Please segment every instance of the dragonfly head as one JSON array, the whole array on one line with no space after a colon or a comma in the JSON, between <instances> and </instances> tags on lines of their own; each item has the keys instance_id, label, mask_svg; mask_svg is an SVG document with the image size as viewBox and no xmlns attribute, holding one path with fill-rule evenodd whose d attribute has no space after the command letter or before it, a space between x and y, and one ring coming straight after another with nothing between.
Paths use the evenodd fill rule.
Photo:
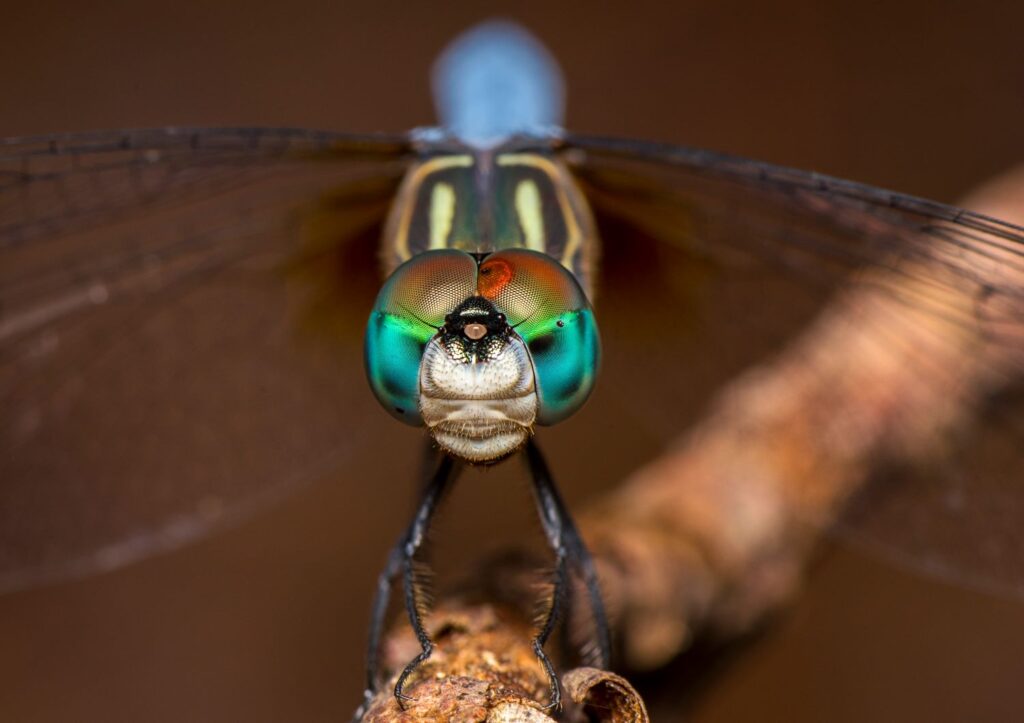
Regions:
<instances>
[{"instance_id":1,"label":"dragonfly head","mask_svg":"<svg viewBox=\"0 0 1024 723\"><path fill-rule=\"evenodd\" d=\"M599 351L597 328L588 300L573 276L557 262L538 252L516 249L479 257L461 251L443 250L421 253L395 270L380 292L367 327L365 362L370 385L383 407L407 424L426 425L439 445L453 455L475 463L491 463L508 456L527 441L535 424L553 424L571 415L586 401L596 379Z\"/></svg>"}]
</instances>

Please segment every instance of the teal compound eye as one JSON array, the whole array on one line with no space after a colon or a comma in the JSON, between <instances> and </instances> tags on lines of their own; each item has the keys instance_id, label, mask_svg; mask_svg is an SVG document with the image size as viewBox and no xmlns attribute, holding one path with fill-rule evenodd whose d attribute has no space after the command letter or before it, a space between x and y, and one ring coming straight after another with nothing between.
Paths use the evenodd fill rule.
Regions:
<instances>
[{"instance_id":1,"label":"teal compound eye","mask_svg":"<svg viewBox=\"0 0 1024 723\"><path fill-rule=\"evenodd\" d=\"M510 249L490 255L480 264L477 292L505 314L510 325L526 344L533 361L539 402L537 422L543 425L555 424L570 416L580 408L589 396L596 380L600 357L600 342L595 316L586 295L572 274L554 259L542 253L521 249Z\"/></svg>"},{"instance_id":2,"label":"teal compound eye","mask_svg":"<svg viewBox=\"0 0 1024 723\"><path fill-rule=\"evenodd\" d=\"M453 250L437 250L419 254L397 268L386 281L379 293L369 318L365 339L364 362L367 376L374 394L385 409L398 419L412 425L423 424L419 409L419 379L420 365L426 345L444 323L445 316L466 299L476 293L477 262L469 253Z\"/></svg>"}]
</instances>

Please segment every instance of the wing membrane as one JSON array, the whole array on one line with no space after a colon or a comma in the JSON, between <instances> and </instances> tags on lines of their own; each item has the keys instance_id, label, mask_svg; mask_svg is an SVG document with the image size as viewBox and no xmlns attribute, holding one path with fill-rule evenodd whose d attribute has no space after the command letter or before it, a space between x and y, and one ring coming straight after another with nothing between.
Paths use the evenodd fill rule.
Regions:
<instances>
[{"instance_id":1,"label":"wing membrane","mask_svg":"<svg viewBox=\"0 0 1024 723\"><path fill-rule=\"evenodd\" d=\"M165 129L10 141L0 147L0 467L0 591L113 566L182 543L339 464L368 425L352 423L370 403L361 372L361 327L376 291L375 232L406 163L403 138L349 136L274 129Z\"/></svg>"},{"instance_id":2,"label":"wing membrane","mask_svg":"<svg viewBox=\"0 0 1024 723\"><path fill-rule=\"evenodd\" d=\"M666 441L687 426L692 432L676 441L695 458L721 450L721 483L772 487L786 502L787 515L814 528L830 523L842 508L850 509L842 524L863 543L917 569L959 582L1024 596L1024 407L1014 392L1024 365L1024 229L983 215L846 181L702 151L628 141L567 137L567 156L604 222L606 303L599 308L609 356L633 367L633 414ZM643 306L619 313L617 301L641 298ZM626 261L625 273L617 268L630 253L649 256L648 262ZM697 425L697 409L710 410ZM639 339L650 339L638 355Z\"/></svg>"}]
</instances>

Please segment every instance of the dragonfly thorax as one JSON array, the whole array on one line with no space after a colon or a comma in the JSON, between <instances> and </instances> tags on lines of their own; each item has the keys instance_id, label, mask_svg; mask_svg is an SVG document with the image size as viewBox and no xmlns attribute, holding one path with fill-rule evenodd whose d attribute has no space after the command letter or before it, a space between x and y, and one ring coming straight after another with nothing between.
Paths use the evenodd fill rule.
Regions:
<instances>
[{"instance_id":1,"label":"dragonfly thorax","mask_svg":"<svg viewBox=\"0 0 1024 723\"><path fill-rule=\"evenodd\" d=\"M597 236L589 207L564 163L546 146L550 141L536 140L523 147L515 141L485 153L469 147L422 157L408 171L389 214L382 241L382 256L388 273L415 256L428 250L455 249L481 254L512 248L525 248L546 254L572 272L589 296L597 250Z\"/></svg>"},{"instance_id":2,"label":"dragonfly thorax","mask_svg":"<svg viewBox=\"0 0 1024 723\"><path fill-rule=\"evenodd\" d=\"M437 443L452 454L472 462L483 463L498 461L515 451L528 439L537 415L538 402L532 361L525 343L508 325L504 316L482 297L472 297L446 317L446 323L426 347L420 366L420 414Z\"/></svg>"}]
</instances>

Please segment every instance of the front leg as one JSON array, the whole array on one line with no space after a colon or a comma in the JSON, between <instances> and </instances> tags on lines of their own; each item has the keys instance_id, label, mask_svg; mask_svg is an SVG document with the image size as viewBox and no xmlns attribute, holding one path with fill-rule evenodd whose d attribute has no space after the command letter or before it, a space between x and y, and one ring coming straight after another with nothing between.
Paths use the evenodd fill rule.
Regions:
<instances>
[{"instance_id":1,"label":"front leg","mask_svg":"<svg viewBox=\"0 0 1024 723\"><path fill-rule=\"evenodd\" d=\"M595 625L600 666L607 668L609 655L609 637L606 617L592 560L553 482L544 458L537 444L531 439L526 446L526 454L531 474L537 507L548 542L555 554L556 563L551 605L534 643L534 650L548 674L552 697L547 707L557 708L560 703L560 689L552 666L542 647L554 628L566 602L568 579L568 562L578 568L587 589Z\"/></svg>"},{"instance_id":2,"label":"front leg","mask_svg":"<svg viewBox=\"0 0 1024 723\"><path fill-rule=\"evenodd\" d=\"M432 643L423 625L414 570L415 556L422 546L434 513L444 494L459 472L460 464L445 454L424 487L422 497L412 521L390 553L385 568L379 577L372 610L367 659L367 682L363 701L353 717L354 722L361 720L374 696L378 685L378 678L380 651L380 640L392 588L392 581L399 572L404 570L405 602L410 622L422 648L422 652L405 668L394 691L400 706L409 699L402 691L406 679L420 663L427 658L432 650Z\"/></svg>"}]
</instances>

